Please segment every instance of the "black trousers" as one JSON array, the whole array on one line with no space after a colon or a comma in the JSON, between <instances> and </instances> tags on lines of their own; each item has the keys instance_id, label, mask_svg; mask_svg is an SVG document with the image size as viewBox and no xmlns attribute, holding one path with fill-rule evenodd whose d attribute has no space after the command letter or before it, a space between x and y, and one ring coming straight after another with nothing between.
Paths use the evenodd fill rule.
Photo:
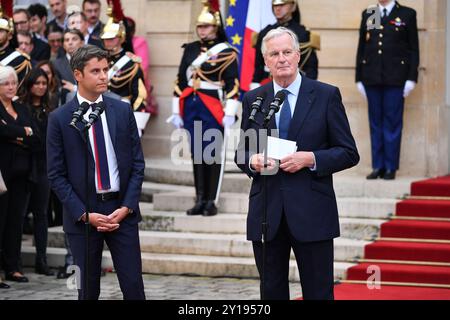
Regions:
<instances>
[{"instance_id":1,"label":"black trousers","mask_svg":"<svg viewBox=\"0 0 450 320\"><path fill-rule=\"evenodd\" d=\"M314 242L300 242L296 240L290 232L284 214L276 235L273 240L266 242L265 281L264 288L261 287L261 293L264 289L264 296L267 300L290 300L289 285L289 271L290 253L292 248L295 255L300 276L300 282L302 287L303 299L308 300L334 300L334 289L333 262L334 258L333 245L333 239L329 240ZM262 277L262 242L258 241L253 241L253 249L256 263L261 279Z\"/></svg>"},{"instance_id":2,"label":"black trousers","mask_svg":"<svg viewBox=\"0 0 450 320\"><path fill-rule=\"evenodd\" d=\"M114 267L117 275L124 300L144 300L145 297L142 274L142 267L138 228L138 224L129 224L125 218L120 224L118 229L112 232L99 232L92 228L91 229L89 240L89 270L87 275L89 279L88 300L98 300L100 293L100 288L101 266L103 246L105 241L110 251ZM84 294L85 260L85 234L74 234L68 233L68 238L74 259L74 264L80 268L81 274L81 288L78 292L80 301L84 298ZM118 200L113 200L102 203L97 203L94 207L95 212L108 215L118 208L120 204Z\"/></svg>"},{"instance_id":3,"label":"black trousers","mask_svg":"<svg viewBox=\"0 0 450 320\"><path fill-rule=\"evenodd\" d=\"M44 171L38 173L36 182L31 185L30 200L28 208L32 213L33 215L34 235L36 248L36 264L46 264L46 255L48 232L48 206L50 191L49 183L46 172Z\"/></svg>"}]
</instances>

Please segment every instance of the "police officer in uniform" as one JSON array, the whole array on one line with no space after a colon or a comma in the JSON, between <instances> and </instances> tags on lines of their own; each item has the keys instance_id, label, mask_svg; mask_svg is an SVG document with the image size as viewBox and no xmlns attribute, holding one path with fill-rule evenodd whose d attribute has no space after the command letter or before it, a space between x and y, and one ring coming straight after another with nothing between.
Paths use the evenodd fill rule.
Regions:
<instances>
[{"instance_id":1,"label":"police officer in uniform","mask_svg":"<svg viewBox=\"0 0 450 320\"><path fill-rule=\"evenodd\" d=\"M110 53L110 70L108 75L109 79L109 90L122 98L122 100L130 103L134 111L145 111L145 106L147 94L144 82L143 74L140 63L141 59L131 52L127 52L121 47L124 42L126 34L124 25L120 22L114 22L112 14L112 7L109 7L107 13L110 18L105 26L101 35L104 47Z\"/></svg>"},{"instance_id":2,"label":"police officer in uniform","mask_svg":"<svg viewBox=\"0 0 450 320\"><path fill-rule=\"evenodd\" d=\"M30 57L26 54L18 50L11 48L10 44L10 40L13 30L12 20L8 20L8 18L4 16L2 10L0 6L0 65L5 66L10 66L14 68L18 76L19 84L19 88L24 78L28 73L31 69L31 64Z\"/></svg>"},{"instance_id":3,"label":"police officer in uniform","mask_svg":"<svg viewBox=\"0 0 450 320\"><path fill-rule=\"evenodd\" d=\"M217 190L221 168L220 151L223 146L218 147L218 142L213 138L216 148L210 155L213 160L205 158L203 152L210 142L203 141L205 130L214 129L221 133L235 122L236 113L240 103L237 99L239 94L239 80L237 58L237 52L228 42L222 24L219 12L213 12L207 1L203 1L203 9L197 20L196 31L200 40L183 45L184 51L175 83L174 96L172 106L172 116L166 120L178 128L183 126L190 134L196 196L195 206L186 211L188 215L198 215L211 216L217 214L217 209L214 202L217 194ZM198 130L194 136L194 126L201 125L202 136L198 137ZM202 144L201 148L194 148L194 142Z\"/></svg>"},{"instance_id":4,"label":"police officer in uniform","mask_svg":"<svg viewBox=\"0 0 450 320\"><path fill-rule=\"evenodd\" d=\"M372 163L373 171L368 175L367 179L383 178L387 180L395 179L396 171L399 167L400 149L404 100L414 88L418 78L419 56L419 46L416 16L416 11L411 8L403 6L392 0L379 0L376 11L381 14L381 23L377 27L377 22L370 10L363 11L361 23L356 65L356 81L358 89L365 98L367 96L371 139Z\"/></svg>"},{"instance_id":5,"label":"police officer in uniform","mask_svg":"<svg viewBox=\"0 0 450 320\"><path fill-rule=\"evenodd\" d=\"M265 65L263 56L261 50L262 40L267 33L271 30L282 26L294 31L298 38L300 43L301 57L299 67L302 74L312 79L316 80L318 76L318 61L316 53L316 49L320 49L320 39L318 34L310 33L300 22L300 12L296 0L272 0L272 9L277 21L276 23L266 27L258 34L255 47L256 50L254 74L250 88L253 89L270 81L270 73Z\"/></svg>"}]
</instances>

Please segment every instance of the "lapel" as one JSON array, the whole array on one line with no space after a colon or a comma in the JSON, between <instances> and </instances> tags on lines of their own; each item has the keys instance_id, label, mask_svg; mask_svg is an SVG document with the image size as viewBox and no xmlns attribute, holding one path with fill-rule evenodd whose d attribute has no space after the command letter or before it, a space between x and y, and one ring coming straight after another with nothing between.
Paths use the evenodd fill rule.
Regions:
<instances>
[{"instance_id":1,"label":"lapel","mask_svg":"<svg viewBox=\"0 0 450 320\"><path fill-rule=\"evenodd\" d=\"M116 149L116 131L117 119L116 110L113 105L112 102L103 95L103 101L105 105L105 111L108 127L109 132L114 149Z\"/></svg>"},{"instance_id":2,"label":"lapel","mask_svg":"<svg viewBox=\"0 0 450 320\"><path fill-rule=\"evenodd\" d=\"M295 140L301 129L303 125L304 121L310 110L314 101L315 97L313 85L313 81L304 76L303 75L301 85L299 91L298 97L294 112L290 125L288 135L288 140Z\"/></svg>"},{"instance_id":3,"label":"lapel","mask_svg":"<svg viewBox=\"0 0 450 320\"><path fill-rule=\"evenodd\" d=\"M62 66L63 70L63 78L66 78L63 80L67 80L71 82L72 83L76 83L73 73L70 66L70 63L66 56L64 54Z\"/></svg>"}]
</instances>

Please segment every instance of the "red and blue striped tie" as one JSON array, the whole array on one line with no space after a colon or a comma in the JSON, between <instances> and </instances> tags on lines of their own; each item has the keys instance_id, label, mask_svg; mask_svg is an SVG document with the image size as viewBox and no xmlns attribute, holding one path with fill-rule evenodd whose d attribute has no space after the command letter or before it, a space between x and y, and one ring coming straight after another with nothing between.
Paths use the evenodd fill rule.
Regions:
<instances>
[{"instance_id":1,"label":"red and blue striped tie","mask_svg":"<svg viewBox=\"0 0 450 320\"><path fill-rule=\"evenodd\" d=\"M108 162L106 150L105 140L102 123L102 119L101 118L96 121L92 127L93 132L94 148L95 161L96 169L96 173L98 185L99 190L108 190L111 188L110 184L110 180L108 166Z\"/></svg>"}]
</instances>

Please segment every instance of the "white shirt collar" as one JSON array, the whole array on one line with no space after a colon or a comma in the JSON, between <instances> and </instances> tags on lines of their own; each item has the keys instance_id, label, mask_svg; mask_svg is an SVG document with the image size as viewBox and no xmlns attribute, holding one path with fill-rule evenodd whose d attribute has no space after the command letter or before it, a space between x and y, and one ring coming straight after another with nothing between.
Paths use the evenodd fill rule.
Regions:
<instances>
[{"instance_id":1,"label":"white shirt collar","mask_svg":"<svg viewBox=\"0 0 450 320\"><path fill-rule=\"evenodd\" d=\"M96 27L100 24L100 19L96 24L92 26L88 26L88 31L89 35L92 34L92 33Z\"/></svg>"},{"instance_id":2,"label":"white shirt collar","mask_svg":"<svg viewBox=\"0 0 450 320\"><path fill-rule=\"evenodd\" d=\"M79 91L77 91L77 98L80 105L84 102L86 102L90 104L94 103L98 103L103 101L103 99L102 95L99 96L96 101L93 102L83 97L79 94Z\"/></svg>"},{"instance_id":3,"label":"white shirt collar","mask_svg":"<svg viewBox=\"0 0 450 320\"><path fill-rule=\"evenodd\" d=\"M297 77L296 78L288 87L284 88L277 84L276 81L273 81L274 90L274 94L275 96L278 92L279 91L284 89L289 91L291 95L297 96L299 92L302 80L302 75L301 77L300 73L297 73Z\"/></svg>"},{"instance_id":4,"label":"white shirt collar","mask_svg":"<svg viewBox=\"0 0 450 320\"><path fill-rule=\"evenodd\" d=\"M385 7L387 10L387 15L389 15L394 7L396 3L396 1L394 0L392 0L390 3L385 6L383 6L379 4L378 4L380 8L380 11L382 14Z\"/></svg>"}]
</instances>

